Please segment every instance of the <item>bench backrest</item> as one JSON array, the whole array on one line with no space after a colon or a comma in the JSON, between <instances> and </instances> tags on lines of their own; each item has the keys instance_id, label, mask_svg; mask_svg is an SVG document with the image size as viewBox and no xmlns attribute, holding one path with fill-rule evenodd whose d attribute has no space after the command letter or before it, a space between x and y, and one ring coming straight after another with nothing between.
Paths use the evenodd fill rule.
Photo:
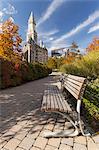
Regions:
<instances>
[{"instance_id":1,"label":"bench backrest","mask_svg":"<svg viewBox=\"0 0 99 150\"><path fill-rule=\"evenodd\" d=\"M62 86L68 90L77 100L82 98L84 91L86 83L86 78L76 76L67 74L64 74L63 79Z\"/></svg>"}]
</instances>

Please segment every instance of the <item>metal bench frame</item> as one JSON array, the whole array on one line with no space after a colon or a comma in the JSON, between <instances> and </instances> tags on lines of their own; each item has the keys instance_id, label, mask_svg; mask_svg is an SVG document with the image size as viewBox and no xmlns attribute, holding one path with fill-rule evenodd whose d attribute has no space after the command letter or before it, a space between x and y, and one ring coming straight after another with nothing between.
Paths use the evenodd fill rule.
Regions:
<instances>
[{"instance_id":1,"label":"metal bench frame","mask_svg":"<svg viewBox=\"0 0 99 150\"><path fill-rule=\"evenodd\" d=\"M84 80L82 81L82 85L79 93L77 97L75 96L77 95L73 95L74 94L69 91L72 95L76 98L77 102L76 108L77 114L77 120L78 121L74 122L69 115L68 113L67 115L67 113L55 110L56 111L52 110L50 111L53 112L57 113L61 115L65 118L72 124L75 129L74 131L64 130L60 132L61 131L53 132L46 132L44 133L44 137L48 137L46 138L53 137L72 137L76 136L81 132L83 136L90 136L89 132L88 134L86 134L84 133L81 122L80 113L81 102L83 97L83 95L85 88L86 84L86 80L87 79L76 76L74 76L66 74L61 76L61 81L60 79L61 83L61 87L66 89L66 87L65 82L68 77L68 76L72 78L73 76L73 78L77 78L78 80L80 79ZM48 111L46 110L45 110L46 112ZM68 91L68 88L67 89Z\"/></svg>"}]
</instances>

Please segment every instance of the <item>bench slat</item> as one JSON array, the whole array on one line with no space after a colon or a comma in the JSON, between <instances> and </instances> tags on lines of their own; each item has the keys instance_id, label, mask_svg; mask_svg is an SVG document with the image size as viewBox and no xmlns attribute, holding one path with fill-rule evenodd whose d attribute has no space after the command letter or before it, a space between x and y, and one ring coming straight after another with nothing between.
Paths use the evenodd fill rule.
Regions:
<instances>
[{"instance_id":1,"label":"bench slat","mask_svg":"<svg viewBox=\"0 0 99 150\"><path fill-rule=\"evenodd\" d=\"M50 109L54 110L55 108L54 98L54 94L53 91L55 90L51 91L50 96Z\"/></svg>"},{"instance_id":2,"label":"bench slat","mask_svg":"<svg viewBox=\"0 0 99 150\"><path fill-rule=\"evenodd\" d=\"M62 94L59 90L58 87L54 86L50 86L52 87L48 87L48 90L45 90L43 98L42 107L41 109L44 111L57 111L66 112L70 112L71 110L68 104L65 100Z\"/></svg>"},{"instance_id":3,"label":"bench slat","mask_svg":"<svg viewBox=\"0 0 99 150\"><path fill-rule=\"evenodd\" d=\"M72 91L77 95L79 95L80 90L81 88L78 90L75 88L70 84L67 84L66 82L64 83L65 87L71 88L69 89Z\"/></svg>"},{"instance_id":4,"label":"bench slat","mask_svg":"<svg viewBox=\"0 0 99 150\"><path fill-rule=\"evenodd\" d=\"M47 108L47 104L46 106L47 102L47 98L46 89L44 92L42 104L42 108L40 108L46 110Z\"/></svg>"},{"instance_id":5,"label":"bench slat","mask_svg":"<svg viewBox=\"0 0 99 150\"><path fill-rule=\"evenodd\" d=\"M77 90L79 94L81 87L82 86L78 86L72 83L72 82L67 81L66 80L64 84L68 86L71 86L71 88L76 90L76 92Z\"/></svg>"},{"instance_id":6,"label":"bench slat","mask_svg":"<svg viewBox=\"0 0 99 150\"><path fill-rule=\"evenodd\" d=\"M67 86L66 83L64 87L77 99L79 98L79 92L78 92L75 90L71 89L71 86Z\"/></svg>"},{"instance_id":7,"label":"bench slat","mask_svg":"<svg viewBox=\"0 0 99 150\"><path fill-rule=\"evenodd\" d=\"M62 94L60 96L62 100L63 105L65 108L64 107L64 112L66 112L66 110L69 112L73 111L72 110L69 105L65 99Z\"/></svg>"},{"instance_id":8,"label":"bench slat","mask_svg":"<svg viewBox=\"0 0 99 150\"><path fill-rule=\"evenodd\" d=\"M47 101L47 109L48 111L51 107L51 97L50 90L48 90L48 94Z\"/></svg>"},{"instance_id":9,"label":"bench slat","mask_svg":"<svg viewBox=\"0 0 99 150\"><path fill-rule=\"evenodd\" d=\"M83 83L84 82L80 82L69 78L64 79L64 82L68 82L67 81L72 83L72 85L73 83L75 87L80 87L81 89L81 87Z\"/></svg>"},{"instance_id":10,"label":"bench slat","mask_svg":"<svg viewBox=\"0 0 99 150\"><path fill-rule=\"evenodd\" d=\"M70 90L74 92L76 95L79 95L80 91L81 88L77 89L73 86L75 85L69 84L66 82L65 81L64 86L66 89L67 87L71 89Z\"/></svg>"},{"instance_id":11,"label":"bench slat","mask_svg":"<svg viewBox=\"0 0 99 150\"><path fill-rule=\"evenodd\" d=\"M63 83L62 83L64 88L65 88L77 99L81 98L80 97L81 91L83 87L84 83L86 80L85 78L72 75L64 75L63 81L65 82Z\"/></svg>"},{"instance_id":12,"label":"bench slat","mask_svg":"<svg viewBox=\"0 0 99 150\"><path fill-rule=\"evenodd\" d=\"M63 107L58 96L58 91L55 95L55 97L57 101L59 109L59 110L64 111Z\"/></svg>"},{"instance_id":13,"label":"bench slat","mask_svg":"<svg viewBox=\"0 0 99 150\"><path fill-rule=\"evenodd\" d=\"M85 78L84 77L80 77L72 75L65 75L67 79L68 78L81 82L84 82Z\"/></svg>"},{"instance_id":14,"label":"bench slat","mask_svg":"<svg viewBox=\"0 0 99 150\"><path fill-rule=\"evenodd\" d=\"M62 106L62 111L67 112L68 110L66 103L63 101L65 101L63 96L59 91L58 89L58 97Z\"/></svg>"},{"instance_id":15,"label":"bench slat","mask_svg":"<svg viewBox=\"0 0 99 150\"><path fill-rule=\"evenodd\" d=\"M54 98L55 105L55 109L58 111L59 111L59 107L58 102L56 98L55 93L53 98Z\"/></svg>"}]
</instances>

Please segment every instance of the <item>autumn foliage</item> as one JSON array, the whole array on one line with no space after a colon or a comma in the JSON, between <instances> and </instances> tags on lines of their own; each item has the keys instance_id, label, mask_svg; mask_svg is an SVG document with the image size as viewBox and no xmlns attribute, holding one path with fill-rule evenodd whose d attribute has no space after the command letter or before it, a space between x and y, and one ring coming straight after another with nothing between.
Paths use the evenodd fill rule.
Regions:
<instances>
[{"instance_id":1,"label":"autumn foliage","mask_svg":"<svg viewBox=\"0 0 99 150\"><path fill-rule=\"evenodd\" d=\"M22 40L18 33L19 27L16 25L14 23L10 17L9 19L4 22L1 27L0 34L0 57L6 58L8 60L17 62L16 61L16 60L20 60L21 58L19 53L21 50L21 45L20 45L22 41Z\"/></svg>"},{"instance_id":2,"label":"autumn foliage","mask_svg":"<svg viewBox=\"0 0 99 150\"><path fill-rule=\"evenodd\" d=\"M86 50L87 52L94 51L99 51L99 37L95 37L92 42L92 44L91 42Z\"/></svg>"}]
</instances>

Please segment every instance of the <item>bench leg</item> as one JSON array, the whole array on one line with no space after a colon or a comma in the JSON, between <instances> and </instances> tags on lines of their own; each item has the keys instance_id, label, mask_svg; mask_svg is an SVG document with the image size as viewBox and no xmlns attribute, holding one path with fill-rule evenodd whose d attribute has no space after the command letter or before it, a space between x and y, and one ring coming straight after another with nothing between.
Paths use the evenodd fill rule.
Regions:
<instances>
[{"instance_id":1,"label":"bench leg","mask_svg":"<svg viewBox=\"0 0 99 150\"><path fill-rule=\"evenodd\" d=\"M57 111L52 111L55 113L57 113L63 116L68 120L69 120L69 121L73 126L73 127L76 129L72 131L68 130L59 131L55 132L50 132L52 131L46 132L44 133L44 137L50 138L51 137L73 137L78 135L79 134L79 130L75 124L68 115Z\"/></svg>"},{"instance_id":2,"label":"bench leg","mask_svg":"<svg viewBox=\"0 0 99 150\"><path fill-rule=\"evenodd\" d=\"M81 122L80 113L78 113L78 122L79 128L83 136L91 136L91 134L89 133L84 133L84 132Z\"/></svg>"},{"instance_id":3,"label":"bench leg","mask_svg":"<svg viewBox=\"0 0 99 150\"><path fill-rule=\"evenodd\" d=\"M77 124L79 125L79 128L83 136L91 136L91 134L89 133L84 133L81 122L80 113L81 101L82 100L78 100L77 103L77 112L78 120Z\"/></svg>"}]
</instances>

